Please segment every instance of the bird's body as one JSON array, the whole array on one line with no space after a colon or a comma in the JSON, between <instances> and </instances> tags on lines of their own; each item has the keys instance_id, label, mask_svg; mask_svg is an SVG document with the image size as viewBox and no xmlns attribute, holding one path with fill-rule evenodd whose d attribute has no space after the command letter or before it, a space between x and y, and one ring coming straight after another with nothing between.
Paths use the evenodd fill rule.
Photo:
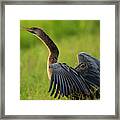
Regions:
<instances>
[{"instance_id":1,"label":"bird's body","mask_svg":"<svg viewBox=\"0 0 120 120\"><path fill-rule=\"evenodd\" d=\"M59 51L56 45L55 44L43 30L39 28L34 28L34 27L32 28L27 28L27 32L28 31L36 35L40 40L41 37L42 42L46 45L49 51L49 54L47 64L47 71L50 82L49 92L51 92L51 96L55 95L54 96L54 98L58 98L66 96L69 99L99 99L100 97L100 93L99 95L100 89L100 61L95 58L91 56L86 53L80 53L78 56L79 65L75 68L69 67L67 64L58 62Z\"/></svg>"}]
</instances>

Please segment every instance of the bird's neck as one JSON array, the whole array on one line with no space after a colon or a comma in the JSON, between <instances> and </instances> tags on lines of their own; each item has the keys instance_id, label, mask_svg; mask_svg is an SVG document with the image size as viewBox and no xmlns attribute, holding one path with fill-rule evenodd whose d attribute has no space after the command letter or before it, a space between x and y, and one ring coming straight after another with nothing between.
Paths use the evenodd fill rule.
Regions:
<instances>
[{"instance_id":1,"label":"bird's neck","mask_svg":"<svg viewBox=\"0 0 120 120\"><path fill-rule=\"evenodd\" d=\"M41 30L37 36L40 38L41 38L42 42L45 44L49 51L48 62L48 64L52 64L57 62L58 57L59 53L59 51L56 45L55 44L46 33L42 30Z\"/></svg>"},{"instance_id":2,"label":"bird's neck","mask_svg":"<svg viewBox=\"0 0 120 120\"><path fill-rule=\"evenodd\" d=\"M52 69L49 68L49 65L57 62L58 57L59 53L59 51L56 45L55 44L44 31L43 32L42 30L38 32L40 33L36 35L40 38L41 38L42 41L48 49L49 50L49 54L47 64L47 71L49 79L50 81L52 73Z\"/></svg>"}]
</instances>

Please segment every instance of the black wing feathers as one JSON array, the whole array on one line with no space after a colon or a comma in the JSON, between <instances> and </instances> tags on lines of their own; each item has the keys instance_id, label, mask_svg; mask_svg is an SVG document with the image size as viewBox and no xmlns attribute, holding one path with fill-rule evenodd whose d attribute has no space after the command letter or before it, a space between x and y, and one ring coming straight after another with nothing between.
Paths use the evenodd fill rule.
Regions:
<instances>
[{"instance_id":1,"label":"black wing feathers","mask_svg":"<svg viewBox=\"0 0 120 120\"><path fill-rule=\"evenodd\" d=\"M48 92L50 92L51 91L54 79L54 77L53 79L54 75L51 76L50 86Z\"/></svg>"},{"instance_id":2,"label":"black wing feathers","mask_svg":"<svg viewBox=\"0 0 120 120\"><path fill-rule=\"evenodd\" d=\"M67 97L75 93L81 93L81 92L85 94L91 94L88 92L90 92L86 84L82 79L82 78L78 76L77 72L72 68L68 66L65 64L57 63L53 63L55 64L51 64L51 68L53 72L52 73L51 79L50 83L49 92L51 92L51 97L54 93L54 98L56 98L58 96L59 99L61 95L62 97L65 96Z\"/></svg>"}]
</instances>

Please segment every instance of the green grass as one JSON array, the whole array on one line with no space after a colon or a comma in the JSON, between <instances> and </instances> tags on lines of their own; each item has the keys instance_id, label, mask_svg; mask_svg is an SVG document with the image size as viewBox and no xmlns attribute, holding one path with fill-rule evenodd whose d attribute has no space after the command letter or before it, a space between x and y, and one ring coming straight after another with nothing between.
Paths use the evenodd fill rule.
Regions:
<instances>
[{"instance_id":1,"label":"green grass","mask_svg":"<svg viewBox=\"0 0 120 120\"><path fill-rule=\"evenodd\" d=\"M49 81L47 75L47 63L48 51L47 49L41 41L30 33L21 28L26 27L39 27L44 29L44 30L56 44L58 46L60 53L59 58L59 62L63 62L68 64L70 66L74 67L78 65L77 56L79 52L86 52L90 54L99 59L100 53L100 21L95 20L70 21L67 20L59 21L50 20L52 21L41 20L43 21L37 20L21 20L20 23L21 30L20 31L20 99L23 100L54 100L54 98L49 96L51 95L48 92L49 85ZM67 99L65 98L60 98L63 99Z\"/></svg>"}]
</instances>

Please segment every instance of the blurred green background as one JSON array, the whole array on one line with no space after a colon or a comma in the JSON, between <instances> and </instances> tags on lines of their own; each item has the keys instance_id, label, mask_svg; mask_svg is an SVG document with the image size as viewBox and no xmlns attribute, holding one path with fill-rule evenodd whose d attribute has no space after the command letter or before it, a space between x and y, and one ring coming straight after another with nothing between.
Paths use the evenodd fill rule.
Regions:
<instances>
[{"instance_id":1,"label":"blurred green background","mask_svg":"<svg viewBox=\"0 0 120 120\"><path fill-rule=\"evenodd\" d=\"M100 21L98 20L21 20L20 23L20 99L23 100L54 100L54 98L49 96L51 95L48 92L49 85L49 81L47 75L47 63L48 51L44 44L36 37L30 33L24 30L24 28L31 27L39 27L43 29L50 37L55 43L58 46L60 53L58 61L66 63L70 66L74 68L78 65L77 56L79 52L86 52L90 54L99 59L100 53ZM61 98L62 100L67 99L65 98Z\"/></svg>"}]
</instances>

